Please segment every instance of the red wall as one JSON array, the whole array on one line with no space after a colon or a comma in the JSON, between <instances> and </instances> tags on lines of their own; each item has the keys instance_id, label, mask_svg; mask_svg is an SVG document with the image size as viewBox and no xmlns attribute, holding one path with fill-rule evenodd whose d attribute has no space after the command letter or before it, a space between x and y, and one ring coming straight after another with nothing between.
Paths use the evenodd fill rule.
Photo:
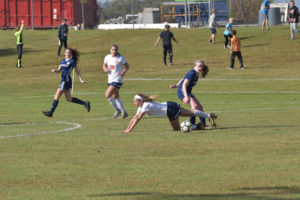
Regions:
<instances>
[{"instance_id":1,"label":"red wall","mask_svg":"<svg viewBox=\"0 0 300 200\"><path fill-rule=\"evenodd\" d=\"M31 0L0 0L0 28L13 28L16 26L21 24L21 20L24 20L25 24L25 27L32 27L33 24L35 28L57 27L61 22L62 17L67 20L67 24L72 25L82 23L81 0L33 0L33 11L34 15L32 24L32 10ZM84 4L85 10L85 25L89 26L93 26L98 23L97 16L97 4L96 0L89 0Z\"/></svg>"}]
</instances>

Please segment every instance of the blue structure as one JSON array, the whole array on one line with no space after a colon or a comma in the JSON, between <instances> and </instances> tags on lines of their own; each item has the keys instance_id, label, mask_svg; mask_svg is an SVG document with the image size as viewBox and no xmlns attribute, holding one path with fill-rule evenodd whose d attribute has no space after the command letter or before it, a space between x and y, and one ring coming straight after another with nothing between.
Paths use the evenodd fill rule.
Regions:
<instances>
[{"instance_id":1,"label":"blue structure","mask_svg":"<svg viewBox=\"0 0 300 200\"><path fill-rule=\"evenodd\" d=\"M202 24L206 24L213 8L217 9L217 13L216 18L217 21L228 21L229 16L228 7L228 0L195 0L188 0L189 12L187 6L187 13L190 13L189 17L192 24L200 23ZM169 16L173 16L173 18L175 18L177 23L185 24L185 1L183 0L177 0L174 2L167 2L161 3L165 6L172 6L174 10L172 14L168 13L167 15Z\"/></svg>"}]
</instances>

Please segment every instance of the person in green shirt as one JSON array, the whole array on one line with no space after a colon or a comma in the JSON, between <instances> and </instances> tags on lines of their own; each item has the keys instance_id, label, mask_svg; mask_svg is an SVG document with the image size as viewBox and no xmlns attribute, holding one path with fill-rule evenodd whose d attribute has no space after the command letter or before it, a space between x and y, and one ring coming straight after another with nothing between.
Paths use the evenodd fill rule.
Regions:
<instances>
[{"instance_id":1,"label":"person in green shirt","mask_svg":"<svg viewBox=\"0 0 300 200\"><path fill-rule=\"evenodd\" d=\"M25 21L21 20L22 24L21 27L17 26L16 28L16 32L14 33L17 38L17 43L16 43L18 55L18 60L16 66L16 67L20 68L22 67L21 63L23 48L24 41L23 32L24 26L24 22Z\"/></svg>"}]
</instances>

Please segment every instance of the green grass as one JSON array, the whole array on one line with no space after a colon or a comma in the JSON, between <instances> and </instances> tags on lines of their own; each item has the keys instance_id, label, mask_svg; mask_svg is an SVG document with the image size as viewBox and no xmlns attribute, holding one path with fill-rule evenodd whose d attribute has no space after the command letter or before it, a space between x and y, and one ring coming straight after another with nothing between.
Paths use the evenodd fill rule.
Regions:
<instances>
[{"instance_id":1,"label":"green grass","mask_svg":"<svg viewBox=\"0 0 300 200\"><path fill-rule=\"evenodd\" d=\"M69 46L76 46L81 52L79 67L83 77L89 84L80 84L76 77L75 84L75 97L91 101L92 109L88 114L84 108L67 102L62 97L53 118L49 119L41 115L41 111L49 109L60 78L58 74L51 73L51 69L58 67L56 30L40 31L24 30L25 41L22 70L16 68L16 51L13 31L1 31L0 57L0 199L8 200L21 199L60 199L92 199L117 200L121 199L210 200L230 199L235 200L271 200L300 199L300 134L300 101L299 36L293 41L289 40L289 28L285 26L272 27L271 32L263 32L257 27L237 28L238 34L242 39L242 51L246 70L238 70L239 63L236 59L236 68L230 72L225 69L229 64L229 52L223 48L223 28L219 28L215 47L207 43L211 32L207 29L171 29L180 45L174 44L174 67L163 67L161 47L153 48L154 43L161 30L70 31ZM192 66L193 62L200 58L204 58L211 70L206 79L200 80L193 91L208 112L215 111L218 115L218 128L211 130L186 133L172 131L167 118L145 117L129 135L119 132L125 129L136 110L132 101L133 95L139 91L150 95L156 93L160 95L158 101L178 101L175 90L169 89L169 85L177 82ZM150 78L173 79L157 81L125 80L121 92L121 97L130 115L128 119L109 120L114 112L104 97L107 81L107 76L102 69L103 60L113 42L118 44L121 54L125 56L131 67L125 78ZM77 125L82 127L70 131L64 130Z\"/></svg>"}]
</instances>

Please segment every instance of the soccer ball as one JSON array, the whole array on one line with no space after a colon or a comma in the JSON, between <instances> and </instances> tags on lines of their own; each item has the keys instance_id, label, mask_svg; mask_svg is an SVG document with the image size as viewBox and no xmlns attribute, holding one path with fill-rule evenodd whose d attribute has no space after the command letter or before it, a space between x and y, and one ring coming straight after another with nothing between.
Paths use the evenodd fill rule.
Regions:
<instances>
[{"instance_id":1,"label":"soccer ball","mask_svg":"<svg viewBox=\"0 0 300 200\"><path fill-rule=\"evenodd\" d=\"M191 122L187 121L183 121L180 126L182 131L185 132L190 132L192 130L192 126Z\"/></svg>"}]
</instances>

